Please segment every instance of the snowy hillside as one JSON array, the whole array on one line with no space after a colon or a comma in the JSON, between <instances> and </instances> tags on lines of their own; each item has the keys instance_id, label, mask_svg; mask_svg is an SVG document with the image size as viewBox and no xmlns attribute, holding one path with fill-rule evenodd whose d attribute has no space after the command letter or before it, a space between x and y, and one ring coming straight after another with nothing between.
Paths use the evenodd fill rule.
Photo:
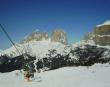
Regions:
<instances>
[{"instance_id":1,"label":"snowy hillside","mask_svg":"<svg viewBox=\"0 0 110 87\"><path fill-rule=\"evenodd\" d=\"M37 66L37 68L39 67L41 69L47 70L56 69L61 67L72 66L90 66L96 63L108 63L110 60L110 46L102 46L96 45L90 41L88 43L84 41L81 41L75 44L71 47L71 46L64 45L58 42L52 42L49 40L45 40L41 41L30 41L29 43L21 44L16 44L17 48L19 49L20 53L26 53L27 57L28 56L28 62L30 67L32 65L31 69L34 69L34 66ZM0 59L0 72L8 72L10 71L23 69L22 64L26 61L27 61L25 57L21 54L18 54L17 50L13 47L11 47L3 52L3 53L9 55L7 56L1 56ZM28 53L29 55L27 55Z\"/></svg>"},{"instance_id":2,"label":"snowy hillside","mask_svg":"<svg viewBox=\"0 0 110 87\"><path fill-rule=\"evenodd\" d=\"M24 53L30 54L31 56L35 56L39 58L45 57L48 52L48 50L55 49L56 49L58 53L62 54L65 53L63 52L67 50L64 50L66 47L66 45L64 45L58 42L52 42L49 40L43 40L41 41L31 41L28 43L20 44L16 44L16 48L17 47L21 54L19 54L17 50L16 50L14 46L13 46L8 49L4 50L3 54L7 54L9 56L13 57L18 56Z\"/></svg>"},{"instance_id":3,"label":"snowy hillside","mask_svg":"<svg viewBox=\"0 0 110 87\"><path fill-rule=\"evenodd\" d=\"M82 41L77 42L74 44L72 46L73 49L77 47L83 46L88 44L91 45L95 45L94 41L92 40L86 40L88 41L84 40L80 40Z\"/></svg>"},{"instance_id":4,"label":"snowy hillside","mask_svg":"<svg viewBox=\"0 0 110 87\"><path fill-rule=\"evenodd\" d=\"M105 46L109 45L110 47L110 20L106 21L103 23L99 25L95 26L94 30L93 31L88 33L84 36L84 41L85 39L88 43L89 40L92 40L95 44L103 46Z\"/></svg>"},{"instance_id":5,"label":"snowy hillside","mask_svg":"<svg viewBox=\"0 0 110 87\"><path fill-rule=\"evenodd\" d=\"M15 71L8 73L0 73L0 87L110 87L110 65L108 64L96 64L90 67L81 67L83 66L77 67L68 67L62 68L55 70L48 71L40 73L35 73L35 80L34 80L31 82L26 82L23 77L23 74L19 71Z\"/></svg>"}]
</instances>

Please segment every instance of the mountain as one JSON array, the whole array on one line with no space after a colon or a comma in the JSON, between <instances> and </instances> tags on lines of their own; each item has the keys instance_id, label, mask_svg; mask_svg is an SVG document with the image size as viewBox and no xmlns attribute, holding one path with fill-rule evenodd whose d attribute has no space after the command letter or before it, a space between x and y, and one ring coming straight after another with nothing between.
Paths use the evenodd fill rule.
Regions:
<instances>
[{"instance_id":1,"label":"mountain","mask_svg":"<svg viewBox=\"0 0 110 87\"><path fill-rule=\"evenodd\" d=\"M35 41L33 40L38 41L47 40L49 38L47 33L45 32L44 32L37 31L33 32L24 38L21 42L22 43L27 43L31 41Z\"/></svg>"},{"instance_id":2,"label":"mountain","mask_svg":"<svg viewBox=\"0 0 110 87\"><path fill-rule=\"evenodd\" d=\"M3 51L3 54L5 54L11 57L15 57L24 54L22 53L26 53L30 55L39 57L46 54L48 51L48 50L55 49L59 52L64 50L64 47L66 47L65 44L67 45L67 40L66 33L62 30L58 30L58 29L54 31L53 32L50 38L48 35L49 34L45 32L35 31L28 35L24 37L24 39L19 42L21 43L17 43L14 45L18 48L16 50L14 46L13 46ZM19 49L19 53L18 51Z\"/></svg>"},{"instance_id":3,"label":"mountain","mask_svg":"<svg viewBox=\"0 0 110 87\"><path fill-rule=\"evenodd\" d=\"M73 48L70 53L71 54L71 58L75 61L73 62L80 65L87 65L85 66L89 65L89 66L95 63L105 63L110 61L110 46L103 46L95 45L90 43L86 43L85 41L82 42L81 40L79 43L73 44Z\"/></svg>"},{"instance_id":4,"label":"mountain","mask_svg":"<svg viewBox=\"0 0 110 87\"><path fill-rule=\"evenodd\" d=\"M23 69L22 65L23 65L25 61L27 61L33 66L34 66L33 64L35 61L37 65L38 62L38 64L37 68L41 68L45 70L45 67L47 67L46 71L48 69L53 69L61 67L63 63L63 66L65 66L66 59L65 61L64 58L65 60L64 56L68 55L68 54L70 51L71 47L68 46L58 42L51 42L51 40L46 40L38 41L32 40L34 41L29 41L28 43L16 44L15 45L19 51L19 52L16 50L14 46L10 47L10 48L3 51L4 56L0 56L0 72L7 72L15 70ZM34 69L34 67L31 68ZM56 60L56 64L55 62Z\"/></svg>"},{"instance_id":5,"label":"mountain","mask_svg":"<svg viewBox=\"0 0 110 87\"><path fill-rule=\"evenodd\" d=\"M54 42L59 42L66 45L68 44L66 32L65 32L61 29L57 29L53 31L51 37L51 41Z\"/></svg>"},{"instance_id":6,"label":"mountain","mask_svg":"<svg viewBox=\"0 0 110 87\"><path fill-rule=\"evenodd\" d=\"M19 54L17 50L16 50L14 46L10 47L10 48L3 51L4 54L6 54L11 57L15 57L24 54L22 53L26 53L32 56L36 56L40 58L43 57L47 56L46 55L47 52L48 54L48 50L54 49L58 51L57 52L62 54L63 53L64 53L66 46L64 44L57 42L51 42L51 40L49 39L47 40L37 41L35 40L27 42L29 43L17 44L15 45L21 54Z\"/></svg>"},{"instance_id":7,"label":"mountain","mask_svg":"<svg viewBox=\"0 0 110 87\"><path fill-rule=\"evenodd\" d=\"M110 20L109 20L105 21L105 22L101 24L96 26L96 27L107 26L105 25L110 25Z\"/></svg>"},{"instance_id":8,"label":"mountain","mask_svg":"<svg viewBox=\"0 0 110 87\"><path fill-rule=\"evenodd\" d=\"M25 37L21 42L22 43L27 43L31 41L37 41L48 40L50 38L53 43L54 42L58 42L63 44L66 45L68 44L67 36L66 32L65 32L61 29L56 29L52 32L51 37L49 37L48 33L44 32L37 31L33 32Z\"/></svg>"},{"instance_id":9,"label":"mountain","mask_svg":"<svg viewBox=\"0 0 110 87\"><path fill-rule=\"evenodd\" d=\"M84 40L78 42L78 43L71 45L73 46L66 45L67 41L66 37L66 33L63 32L65 31L59 30L55 30L52 34L51 38L46 39L42 39L43 36L36 40L37 37L39 37L39 33L37 31L37 33L35 32L31 34L25 39L23 43L15 44L15 45L17 49L13 46L8 49L7 49L2 52L3 56L0 56L0 68L1 68L0 72L8 72L7 69L8 66L13 66L10 70L14 70L23 69L22 64L26 65L24 63L26 60L30 66L32 65L33 67L30 68L34 69L34 66L38 66L37 67L37 69L50 70L55 69L66 66L90 66L96 63L106 63L110 61L110 46L102 46L96 45L95 40L94 42L94 33L90 33L86 39L90 38L88 39L90 40ZM27 39L30 37L32 39ZM3 68L7 70L5 70L1 69ZM16 67L16 65L18 66L20 67ZM93 37L91 37L92 35ZM19 49L19 53L18 51ZM40 34L41 36L41 33Z\"/></svg>"},{"instance_id":10,"label":"mountain","mask_svg":"<svg viewBox=\"0 0 110 87\"><path fill-rule=\"evenodd\" d=\"M102 24L96 26L93 32L88 33L85 37L84 39L88 41L89 40L93 40L95 44L104 46L109 45L110 45L110 21L107 21Z\"/></svg>"},{"instance_id":11,"label":"mountain","mask_svg":"<svg viewBox=\"0 0 110 87\"><path fill-rule=\"evenodd\" d=\"M72 47L70 46L65 45L58 42L52 42L49 40L45 40L43 41L32 41L28 43L22 44L17 44L17 48L18 48L20 53L22 52L22 54L19 54L18 53L14 47L12 47L4 51L4 55L5 54L9 56L1 56L0 59L0 72L6 72L16 70L23 69L22 64L26 61L28 61L29 64L31 64L31 66L37 66L37 69L49 70L56 69L61 67L72 66L90 66L96 63L106 63L110 62L110 46L100 46L89 43L87 43L84 41L79 42L73 45ZM24 57L23 53L25 53L26 57ZM33 69L34 69L34 67L30 67ZM17 66L19 67L16 67Z\"/></svg>"},{"instance_id":12,"label":"mountain","mask_svg":"<svg viewBox=\"0 0 110 87\"><path fill-rule=\"evenodd\" d=\"M43 55L44 57L48 51L52 49L54 49L58 51L58 53L62 53L59 51L64 51L64 48L68 47L66 46L67 44L67 40L66 33L62 30L58 30L58 29L54 31L53 32L50 38L48 35L48 33L44 32L37 31L33 32L25 37L21 42L22 43L17 43L14 45L18 48L16 50L14 46L13 46L3 51L3 54L5 54L11 57L15 57L24 54L22 53L26 53L30 55L39 57ZM19 53L18 51L19 49Z\"/></svg>"},{"instance_id":13,"label":"mountain","mask_svg":"<svg viewBox=\"0 0 110 87\"><path fill-rule=\"evenodd\" d=\"M7 83L9 87L38 87L36 86L45 87L60 87L58 86L65 87L74 87L72 86L79 87L86 87L84 86L93 87L108 87L110 86L109 82L110 78L109 79L110 65L110 46L107 46L109 42L110 28L109 22L104 22L106 23L96 26L96 27L94 31L89 33L85 36L85 39L78 42L72 45L68 45L67 37L65 32L62 30L54 30L50 38L47 33L43 32L34 32L30 34L21 41L21 43L16 43L15 45L17 49L13 46L5 50L0 50L0 85L3 87L7 87ZM29 82L25 81L24 76L25 71L27 71L31 74L29 75L34 77L35 78L30 78L31 82ZM107 40L106 36L107 37L109 38ZM101 37L101 39L98 38Z\"/></svg>"}]
</instances>

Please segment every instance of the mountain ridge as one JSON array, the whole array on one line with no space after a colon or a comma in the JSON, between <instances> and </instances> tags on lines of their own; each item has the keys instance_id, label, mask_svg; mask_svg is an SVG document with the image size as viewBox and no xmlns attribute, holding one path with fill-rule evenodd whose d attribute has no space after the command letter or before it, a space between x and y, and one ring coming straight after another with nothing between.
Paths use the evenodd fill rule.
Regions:
<instances>
[{"instance_id":1,"label":"mountain ridge","mask_svg":"<svg viewBox=\"0 0 110 87\"><path fill-rule=\"evenodd\" d=\"M87 40L85 41L91 40L97 45L105 46L108 45L110 46L110 21L107 21L102 24L96 26L93 31L85 35L84 39Z\"/></svg>"}]
</instances>

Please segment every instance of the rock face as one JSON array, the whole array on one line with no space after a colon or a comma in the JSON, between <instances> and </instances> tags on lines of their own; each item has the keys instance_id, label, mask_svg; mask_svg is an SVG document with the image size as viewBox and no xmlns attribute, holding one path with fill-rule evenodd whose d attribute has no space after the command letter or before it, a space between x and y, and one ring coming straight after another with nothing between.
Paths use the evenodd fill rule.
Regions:
<instances>
[{"instance_id":1,"label":"rock face","mask_svg":"<svg viewBox=\"0 0 110 87\"><path fill-rule=\"evenodd\" d=\"M99 27L95 27L97 28L94 30L95 37L94 38L95 43L101 45L110 45L110 25L103 25Z\"/></svg>"},{"instance_id":2,"label":"rock face","mask_svg":"<svg viewBox=\"0 0 110 87\"><path fill-rule=\"evenodd\" d=\"M45 40L48 39L48 34L45 32L41 32L37 31L39 32L34 32L32 33L21 41L21 43L27 43L34 40L37 41Z\"/></svg>"},{"instance_id":3,"label":"rock face","mask_svg":"<svg viewBox=\"0 0 110 87\"><path fill-rule=\"evenodd\" d=\"M51 37L51 41L54 42L59 42L66 45L68 44L67 37L66 33L62 30L61 29L57 29L53 31Z\"/></svg>"},{"instance_id":4,"label":"rock face","mask_svg":"<svg viewBox=\"0 0 110 87\"><path fill-rule=\"evenodd\" d=\"M110 35L110 25L102 25L104 26L96 27L96 28L94 32L95 34L102 35Z\"/></svg>"},{"instance_id":5,"label":"rock face","mask_svg":"<svg viewBox=\"0 0 110 87\"><path fill-rule=\"evenodd\" d=\"M108 22L106 22L102 24L95 27L94 31L86 35L85 38L87 40L93 40L95 43L96 44L104 46L106 45L110 45L110 21Z\"/></svg>"},{"instance_id":6,"label":"rock face","mask_svg":"<svg viewBox=\"0 0 110 87\"><path fill-rule=\"evenodd\" d=\"M49 38L48 33L44 32L38 32L40 31L34 32L25 37L21 42L22 43L27 43L31 41L36 41L49 40L50 37L51 39L51 42L59 42L65 45L67 45L68 44L67 37L66 33L62 30L61 29L57 29L53 31L51 35L51 37L50 36Z\"/></svg>"}]
</instances>

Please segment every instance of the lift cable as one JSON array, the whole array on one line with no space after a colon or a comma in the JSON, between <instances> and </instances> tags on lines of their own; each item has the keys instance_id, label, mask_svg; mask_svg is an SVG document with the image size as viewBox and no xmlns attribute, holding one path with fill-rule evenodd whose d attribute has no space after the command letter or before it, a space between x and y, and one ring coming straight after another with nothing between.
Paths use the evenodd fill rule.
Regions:
<instances>
[{"instance_id":1,"label":"lift cable","mask_svg":"<svg viewBox=\"0 0 110 87\"><path fill-rule=\"evenodd\" d=\"M20 55L21 55L20 51L18 49L15 45L15 44L5 29L2 25L1 23L0 26L2 30L5 34L11 43L15 48L19 54Z\"/></svg>"}]
</instances>

